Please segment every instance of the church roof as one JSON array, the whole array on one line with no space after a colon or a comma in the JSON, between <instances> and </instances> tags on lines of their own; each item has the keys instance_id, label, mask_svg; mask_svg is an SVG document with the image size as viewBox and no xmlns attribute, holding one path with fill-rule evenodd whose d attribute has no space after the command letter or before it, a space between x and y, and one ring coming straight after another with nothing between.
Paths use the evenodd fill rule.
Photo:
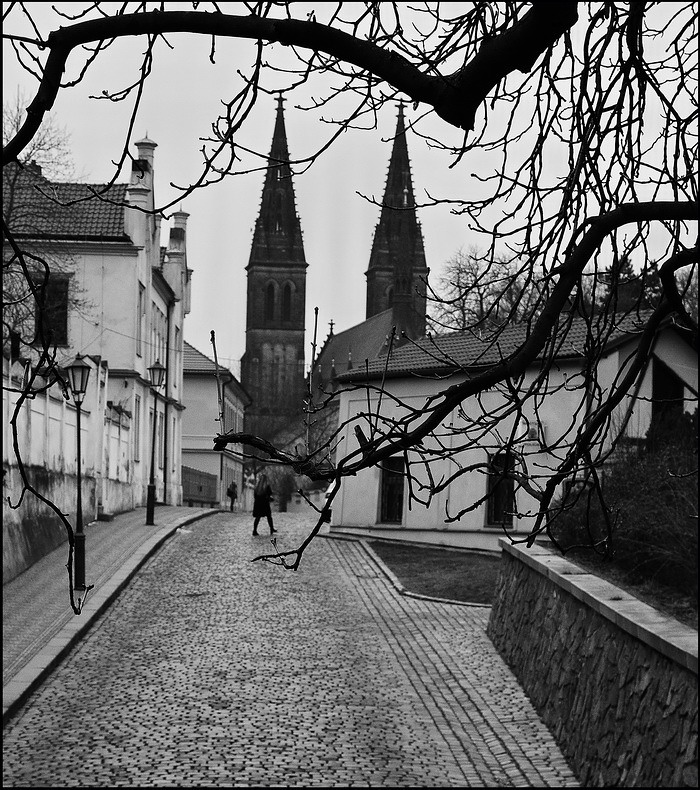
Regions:
<instances>
[{"instance_id":1,"label":"church roof","mask_svg":"<svg viewBox=\"0 0 700 790\"><path fill-rule=\"evenodd\" d=\"M42 175L39 167L35 165L21 166L11 164L4 168L3 179L3 214L9 218L9 229L16 235L28 238L55 240L94 241L128 241L124 226L124 205L127 201L127 184L114 184L108 188L103 184L89 184L65 182L53 182Z\"/></svg>"},{"instance_id":2,"label":"church roof","mask_svg":"<svg viewBox=\"0 0 700 790\"><path fill-rule=\"evenodd\" d=\"M388 361L384 357L370 362L368 369L357 367L349 371L338 372L339 382L381 377L386 372L386 377L404 377L414 375L446 374L468 369L478 369L497 364L515 353L531 334L532 324L518 323L507 326L496 332L485 332L481 335L472 331L459 331L437 336L427 336L416 342L407 343L394 349ZM601 335L603 348L608 352L641 332L650 311L644 311L638 315L632 314L621 317L617 322L598 328L594 326L592 335L584 317L570 317L564 314L554 337L555 342L548 341L547 352L558 359L582 359L594 336Z\"/></svg>"},{"instance_id":3,"label":"church roof","mask_svg":"<svg viewBox=\"0 0 700 790\"><path fill-rule=\"evenodd\" d=\"M322 382L327 383L333 378L332 367L337 375L348 370L348 364L353 364L351 369L358 368L365 371L365 360L373 361L387 348L386 344L393 327L393 311L390 309L377 314L346 330L332 335L327 339L316 360L314 374L317 378L320 365Z\"/></svg>"}]
</instances>

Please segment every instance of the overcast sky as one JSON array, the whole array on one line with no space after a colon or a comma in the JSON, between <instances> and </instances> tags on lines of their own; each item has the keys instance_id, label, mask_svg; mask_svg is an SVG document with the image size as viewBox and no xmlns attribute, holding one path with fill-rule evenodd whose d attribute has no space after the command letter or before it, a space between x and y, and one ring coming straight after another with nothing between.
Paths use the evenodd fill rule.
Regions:
<instances>
[{"instance_id":1,"label":"overcast sky","mask_svg":"<svg viewBox=\"0 0 700 790\"><path fill-rule=\"evenodd\" d=\"M307 260L307 364L310 357L314 307L319 307L319 340L325 338L331 318L338 332L365 319L365 278L374 230L381 209L358 196L358 192L381 200L396 123L397 106L386 106L376 130L347 132L306 172L298 175L294 182ZM258 213L264 175L260 172L224 180L186 198L181 207L188 212L188 264L192 271L192 310L185 320L184 338L211 357L210 331L215 330L220 361L233 367L245 350L246 272L254 222ZM219 40L215 67L209 61L210 40L191 35L168 36L174 51L160 41L152 75L148 79L132 141L147 135L158 144L155 163L156 199L161 205L177 196L170 183L187 184L199 174L201 138L206 135L221 103L236 90L235 69L246 67L252 60L252 47L247 42ZM144 38L121 40L97 59L84 81L75 87L61 90L54 109L55 121L69 132L77 177L98 184L110 178L123 143L131 100L117 104L88 97L124 86L135 77ZM408 142L417 201L425 194L458 196L470 189L468 160L449 171L450 158L410 132ZM419 210L431 280L435 282L445 261L460 247L473 241L465 222L444 206ZM284 105L290 155L295 159L309 155L331 130L310 113L296 109L294 97ZM268 153L272 137L276 104L274 96L262 96L240 136L241 143ZM10 47L5 44L3 70L4 102L21 90L32 96L37 83L18 68ZM57 25L49 4L26 3L39 20L42 35ZM455 142L459 134L437 118L432 130ZM405 112L409 122L415 113L409 104ZM5 31L28 33L11 24ZM225 11L235 13L237 4L228 3ZM60 3L62 9L84 4ZM123 171L119 180L126 181L129 173Z\"/></svg>"}]
</instances>

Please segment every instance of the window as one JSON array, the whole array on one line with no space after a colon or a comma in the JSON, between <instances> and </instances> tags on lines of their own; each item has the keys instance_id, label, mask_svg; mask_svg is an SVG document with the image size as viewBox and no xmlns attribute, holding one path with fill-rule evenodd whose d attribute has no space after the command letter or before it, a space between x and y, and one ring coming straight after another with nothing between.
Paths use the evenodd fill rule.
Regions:
<instances>
[{"instance_id":1,"label":"window","mask_svg":"<svg viewBox=\"0 0 700 790\"><path fill-rule=\"evenodd\" d=\"M673 370L659 359L654 356L652 372L652 423L666 422L666 429L683 415L684 405L684 383Z\"/></svg>"},{"instance_id":2,"label":"window","mask_svg":"<svg viewBox=\"0 0 700 790\"><path fill-rule=\"evenodd\" d=\"M515 465L513 455L508 451L500 451L490 457L488 480L488 495L487 526L513 525L513 512L515 508L514 479L512 475Z\"/></svg>"},{"instance_id":3,"label":"window","mask_svg":"<svg viewBox=\"0 0 700 790\"><path fill-rule=\"evenodd\" d=\"M174 354L174 371L180 371L179 357L181 350L181 335L180 328L176 326L175 329ZM173 388L177 390L178 382L178 377L173 375Z\"/></svg>"},{"instance_id":4,"label":"window","mask_svg":"<svg viewBox=\"0 0 700 790\"><path fill-rule=\"evenodd\" d=\"M292 290L292 286L290 283L286 283L283 290L282 305L282 321L291 321Z\"/></svg>"},{"instance_id":5,"label":"window","mask_svg":"<svg viewBox=\"0 0 700 790\"><path fill-rule=\"evenodd\" d=\"M157 429L158 469L164 469L164 431L163 414L159 412L158 417Z\"/></svg>"},{"instance_id":6,"label":"window","mask_svg":"<svg viewBox=\"0 0 700 790\"><path fill-rule=\"evenodd\" d=\"M275 287L273 283L269 283L266 288L265 297L265 320L273 320L275 303Z\"/></svg>"},{"instance_id":7,"label":"window","mask_svg":"<svg viewBox=\"0 0 700 790\"><path fill-rule=\"evenodd\" d=\"M164 365L166 361L166 348L167 320L164 312L157 306L155 302L151 302L151 307L151 364L157 361Z\"/></svg>"},{"instance_id":8,"label":"window","mask_svg":"<svg viewBox=\"0 0 700 790\"><path fill-rule=\"evenodd\" d=\"M281 232L282 228L282 194L279 190L275 196L275 232Z\"/></svg>"},{"instance_id":9,"label":"window","mask_svg":"<svg viewBox=\"0 0 700 790\"><path fill-rule=\"evenodd\" d=\"M64 346L68 344L68 301L69 281L67 277L51 274L48 279L44 288L43 308L37 303L35 317L36 326L35 343L44 341L54 345ZM40 286L41 282L35 283Z\"/></svg>"},{"instance_id":10,"label":"window","mask_svg":"<svg viewBox=\"0 0 700 790\"><path fill-rule=\"evenodd\" d=\"M139 282L138 287L138 297L136 323L136 352L138 356L143 356L143 327L146 309L145 300L145 286Z\"/></svg>"},{"instance_id":11,"label":"window","mask_svg":"<svg viewBox=\"0 0 700 790\"><path fill-rule=\"evenodd\" d=\"M141 399L139 395L135 395L134 406L133 436L134 456L134 461L140 461L140 443L141 421Z\"/></svg>"},{"instance_id":12,"label":"window","mask_svg":"<svg viewBox=\"0 0 700 790\"><path fill-rule=\"evenodd\" d=\"M149 457L152 464L153 462L153 455L157 453L157 449L154 442L150 438L154 436L154 427L155 413L153 408L149 408L149 442L151 445L149 449Z\"/></svg>"},{"instance_id":13,"label":"window","mask_svg":"<svg viewBox=\"0 0 700 790\"><path fill-rule=\"evenodd\" d=\"M404 491L404 457L390 457L380 464L381 472L381 486L380 519L381 523L402 523Z\"/></svg>"}]
</instances>

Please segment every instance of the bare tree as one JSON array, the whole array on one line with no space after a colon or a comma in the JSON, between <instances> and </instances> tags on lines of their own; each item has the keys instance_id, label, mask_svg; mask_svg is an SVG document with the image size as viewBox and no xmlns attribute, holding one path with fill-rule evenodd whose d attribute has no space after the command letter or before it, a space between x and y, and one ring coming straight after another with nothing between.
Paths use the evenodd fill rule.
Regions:
<instances>
[{"instance_id":1,"label":"bare tree","mask_svg":"<svg viewBox=\"0 0 700 790\"><path fill-rule=\"evenodd\" d=\"M505 406L485 413L477 430L460 438L460 448L478 441L479 433L499 426L548 389L548 377L557 347L572 329L572 305L582 307L585 293L599 294L604 269L630 255L641 261L658 260L662 295L656 308L643 314L636 304L627 311L642 318L637 350L612 388L594 403L583 400L572 440L554 442L558 467L544 479L535 481L530 473L512 471L518 486L537 488L539 513L529 541L547 528L553 514L553 499L563 481L582 468L594 481L604 434L611 430L611 415L644 374L655 336L670 316L697 345L697 326L677 285L681 273L686 283L698 261L693 231L697 218L697 11L695 3L562 2L433 4L339 3L299 7L293 3L244 3L239 14L221 13L217 4L194 4L191 13L124 3L116 13L97 4L48 33L37 28L18 33L28 6L15 3L5 19L5 35L22 63L40 80L24 124L4 148L4 166L17 160L30 144L62 87L68 57L83 57L77 79L122 36L143 36L146 49L137 81L102 97L106 102L133 98L132 119L115 173L128 156L129 133L153 62L171 32L191 33L212 38L211 57L232 38L253 41L254 62L239 72L239 91L222 99L224 108L205 147L201 176L183 190L184 194L242 169L237 136L261 92L280 90L297 94L311 112L326 117L338 111L331 137L311 156L292 164L303 171L347 127L373 128L383 107L400 99L412 101L419 117L411 125L432 147L451 153L466 175L464 195L426 196L423 207L446 202L464 216L486 259L494 262L499 249L517 263L518 289L538 294L520 321L528 328L507 355L492 353L490 364L432 397L420 411L406 406L400 418L368 413L357 426L358 448L331 462L328 451L343 426L323 445L283 451L260 437L228 433L215 443L245 442L267 457L313 479L335 482L330 505L343 477L409 451L430 477L430 460L449 454L440 427L455 409L495 387L503 393ZM610 298L595 315L579 309L585 328L585 387L597 394L600 348L622 320ZM304 550L322 524L325 513L298 549L264 557L296 569ZM504 347L508 324L496 328L488 340L491 351ZM522 391L524 373L537 361L538 380ZM330 393L317 408L331 406L338 393ZM434 481L427 496L446 483ZM411 495L421 499L419 486L411 486ZM379 386L378 399L391 397ZM445 365L451 359L437 347ZM504 437L510 447L516 436Z\"/></svg>"},{"instance_id":2,"label":"bare tree","mask_svg":"<svg viewBox=\"0 0 700 790\"><path fill-rule=\"evenodd\" d=\"M65 308L83 310L86 306L83 294L73 287L66 304L56 298L65 281L62 276L71 269L73 261L70 256L46 243L23 243L24 256L30 256L29 269L36 287L36 294L29 288L21 259L8 244L3 247L3 346L13 359L17 357L34 358L40 353L37 348L50 349L52 339L48 332L60 322L60 314ZM43 206L36 198L36 193L47 193L50 181L63 181L73 177L74 171L69 132L58 125L54 116L49 116L17 162L3 169L3 218L8 228L27 237L40 238L52 221L46 200ZM19 91L11 102L3 105L3 144L7 143L20 130L29 100Z\"/></svg>"},{"instance_id":3,"label":"bare tree","mask_svg":"<svg viewBox=\"0 0 700 790\"><path fill-rule=\"evenodd\" d=\"M37 166L48 179L63 181L73 178L75 174L69 131L58 124L53 114L47 116L37 132L18 158L20 164ZM25 93L18 91L12 100L3 104L3 146L16 136L22 126L30 100Z\"/></svg>"},{"instance_id":4,"label":"bare tree","mask_svg":"<svg viewBox=\"0 0 700 790\"><path fill-rule=\"evenodd\" d=\"M498 327L508 322L531 319L538 297L536 284L518 266L517 261L509 261L502 255L491 260L485 259L478 249L473 246L466 251L461 247L445 266L438 288L428 287L428 299L433 309L430 321L432 331L481 329Z\"/></svg>"}]
</instances>

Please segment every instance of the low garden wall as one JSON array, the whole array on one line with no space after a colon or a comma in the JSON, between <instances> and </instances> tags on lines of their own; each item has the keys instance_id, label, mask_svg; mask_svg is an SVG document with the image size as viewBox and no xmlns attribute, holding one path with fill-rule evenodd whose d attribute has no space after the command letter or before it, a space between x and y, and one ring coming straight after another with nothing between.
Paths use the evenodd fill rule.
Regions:
<instances>
[{"instance_id":1,"label":"low garden wall","mask_svg":"<svg viewBox=\"0 0 700 790\"><path fill-rule=\"evenodd\" d=\"M66 541L68 537L64 526L54 511L33 495L27 493L19 508L11 508L7 501L14 491L22 491L21 478L17 467L7 465L4 469L3 504L3 584L9 582L37 561ZM36 466L26 466L25 470L30 484L59 507L67 515L73 524L77 505L77 476L52 471ZM82 503L84 521L91 521L96 511L94 478L84 476L81 481Z\"/></svg>"},{"instance_id":2,"label":"low garden wall","mask_svg":"<svg viewBox=\"0 0 700 790\"><path fill-rule=\"evenodd\" d=\"M543 547L521 548L501 539L503 567L488 627L489 637L513 671L584 786L697 786L698 633L648 606L631 595Z\"/></svg>"}]
</instances>

